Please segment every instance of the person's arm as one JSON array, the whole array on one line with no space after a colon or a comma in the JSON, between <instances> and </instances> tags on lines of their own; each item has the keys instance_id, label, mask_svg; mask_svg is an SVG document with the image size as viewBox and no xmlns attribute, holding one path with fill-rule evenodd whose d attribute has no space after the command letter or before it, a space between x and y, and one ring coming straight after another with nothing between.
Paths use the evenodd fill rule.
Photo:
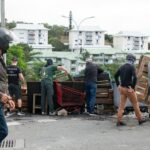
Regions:
<instances>
[{"instance_id":1,"label":"person's arm","mask_svg":"<svg viewBox=\"0 0 150 150\"><path fill-rule=\"evenodd\" d=\"M25 89L27 88L25 79L22 73L19 73L19 79L22 81L23 85L22 83L22 88Z\"/></svg>"},{"instance_id":2,"label":"person's arm","mask_svg":"<svg viewBox=\"0 0 150 150\"><path fill-rule=\"evenodd\" d=\"M134 90L137 82L137 77L136 72L134 66L132 69L132 84L131 86Z\"/></svg>"},{"instance_id":3,"label":"person's arm","mask_svg":"<svg viewBox=\"0 0 150 150\"><path fill-rule=\"evenodd\" d=\"M57 69L65 72L65 74L68 74L68 71L66 70L67 69L62 66L57 66Z\"/></svg>"}]
</instances>

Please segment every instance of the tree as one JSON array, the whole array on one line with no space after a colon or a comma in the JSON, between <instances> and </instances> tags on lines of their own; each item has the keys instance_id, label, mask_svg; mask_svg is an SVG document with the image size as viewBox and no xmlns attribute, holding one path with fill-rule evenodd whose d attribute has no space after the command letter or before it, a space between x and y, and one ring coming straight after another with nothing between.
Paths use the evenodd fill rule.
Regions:
<instances>
[{"instance_id":1,"label":"tree","mask_svg":"<svg viewBox=\"0 0 150 150\"><path fill-rule=\"evenodd\" d=\"M48 34L49 39L48 37L48 42L50 45L51 43L54 48L53 50L56 51L69 51L69 50L68 46L64 45L63 41L64 42L67 38L68 40L68 38L69 29L67 27L55 25L51 26L47 24L44 24L45 27L49 29ZM67 43L68 41L67 39Z\"/></svg>"},{"instance_id":2,"label":"tree","mask_svg":"<svg viewBox=\"0 0 150 150\"><path fill-rule=\"evenodd\" d=\"M90 53L89 52L85 50L85 52L81 53L81 55L80 59L84 61L86 61L86 59L90 57Z\"/></svg>"},{"instance_id":3,"label":"tree","mask_svg":"<svg viewBox=\"0 0 150 150\"><path fill-rule=\"evenodd\" d=\"M6 23L6 27L9 29L15 28L16 27L16 23L17 22L13 21L9 23Z\"/></svg>"},{"instance_id":4,"label":"tree","mask_svg":"<svg viewBox=\"0 0 150 150\"><path fill-rule=\"evenodd\" d=\"M21 43L17 44L17 45L22 47L24 52L25 57L25 61L28 62L33 60L33 56L40 53L34 52L33 53L33 48L27 44L23 43Z\"/></svg>"},{"instance_id":5,"label":"tree","mask_svg":"<svg viewBox=\"0 0 150 150\"><path fill-rule=\"evenodd\" d=\"M105 34L105 41L106 45L111 45L112 47L113 43L113 36L111 35Z\"/></svg>"},{"instance_id":6,"label":"tree","mask_svg":"<svg viewBox=\"0 0 150 150\"><path fill-rule=\"evenodd\" d=\"M64 45L61 41L60 43L60 39L59 41L58 38L49 38L49 43L51 43L54 48L53 50L56 51L68 51L68 49L69 51L68 46Z\"/></svg>"},{"instance_id":7,"label":"tree","mask_svg":"<svg viewBox=\"0 0 150 150\"><path fill-rule=\"evenodd\" d=\"M24 54L23 47L22 47L18 45L14 45L12 46L8 49L7 56L6 55L7 59L7 64L10 65L11 63L12 58L15 56L18 58L18 65L25 73L26 67L27 69L27 64L25 60L25 55Z\"/></svg>"},{"instance_id":8,"label":"tree","mask_svg":"<svg viewBox=\"0 0 150 150\"><path fill-rule=\"evenodd\" d=\"M40 81L41 77L41 71L42 67L46 64L44 62L40 61L34 61L31 66L28 67L26 71L27 72L26 76L26 80L29 81Z\"/></svg>"}]
</instances>

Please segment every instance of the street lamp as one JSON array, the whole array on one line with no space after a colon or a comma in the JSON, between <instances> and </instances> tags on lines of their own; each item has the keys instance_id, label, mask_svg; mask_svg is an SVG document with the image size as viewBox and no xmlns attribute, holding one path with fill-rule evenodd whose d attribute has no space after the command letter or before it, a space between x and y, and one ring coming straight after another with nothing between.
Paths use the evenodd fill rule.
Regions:
<instances>
[{"instance_id":1,"label":"street lamp","mask_svg":"<svg viewBox=\"0 0 150 150\"><path fill-rule=\"evenodd\" d=\"M94 18L94 16L90 16L90 17L83 18L77 25L77 23L72 17L72 20L74 23L76 27L77 31L77 51L78 49L80 53L79 44L79 29L82 23L87 20L90 19ZM70 18L68 17L63 15L62 17L66 18Z\"/></svg>"}]
</instances>

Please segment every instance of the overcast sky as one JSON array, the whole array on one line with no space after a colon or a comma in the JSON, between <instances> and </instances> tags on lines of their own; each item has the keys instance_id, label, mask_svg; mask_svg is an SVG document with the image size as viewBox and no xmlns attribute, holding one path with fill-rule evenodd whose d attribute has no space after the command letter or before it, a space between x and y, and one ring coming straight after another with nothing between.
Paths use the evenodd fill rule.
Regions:
<instances>
[{"instance_id":1,"label":"overcast sky","mask_svg":"<svg viewBox=\"0 0 150 150\"><path fill-rule=\"evenodd\" d=\"M146 31L150 33L150 0L5 0L5 17L7 18L8 22L13 21L20 21L36 23L47 23L51 25L55 25L53 24L68 26L68 22L67 18L60 17L63 15L68 16L70 10L72 11L74 20L78 23L84 18L92 16L95 16L95 18L84 21L81 25L89 25L98 26L103 29L110 33L115 33L122 30L127 31L132 31L130 30L139 31L146 32Z\"/></svg>"}]
</instances>

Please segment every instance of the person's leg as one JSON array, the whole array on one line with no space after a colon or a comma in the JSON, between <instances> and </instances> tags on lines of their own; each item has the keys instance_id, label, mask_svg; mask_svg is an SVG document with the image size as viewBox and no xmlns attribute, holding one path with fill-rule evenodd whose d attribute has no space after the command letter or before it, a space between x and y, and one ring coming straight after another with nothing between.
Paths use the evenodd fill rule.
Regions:
<instances>
[{"instance_id":1,"label":"person's leg","mask_svg":"<svg viewBox=\"0 0 150 150\"><path fill-rule=\"evenodd\" d=\"M53 113L54 111L54 107L53 96L54 90L53 89L53 85L52 85L49 83L48 82L46 86L47 90L47 98L49 109L49 113Z\"/></svg>"},{"instance_id":2,"label":"person's leg","mask_svg":"<svg viewBox=\"0 0 150 150\"><path fill-rule=\"evenodd\" d=\"M21 95L22 97L21 92L21 86L20 85L16 85L16 89L15 96L17 101L18 109L18 115L25 115L22 111L22 102Z\"/></svg>"},{"instance_id":3,"label":"person's leg","mask_svg":"<svg viewBox=\"0 0 150 150\"><path fill-rule=\"evenodd\" d=\"M1 104L0 105L0 144L4 138L8 135L8 129L4 116Z\"/></svg>"},{"instance_id":4,"label":"person's leg","mask_svg":"<svg viewBox=\"0 0 150 150\"><path fill-rule=\"evenodd\" d=\"M86 84L85 86L86 96L86 100L87 108L87 112L91 112L90 107L90 88L89 84Z\"/></svg>"},{"instance_id":5,"label":"person's leg","mask_svg":"<svg viewBox=\"0 0 150 150\"><path fill-rule=\"evenodd\" d=\"M138 121L140 121L142 117L141 118L141 113L138 101L137 102L137 97L135 92L130 93L129 91L128 93L128 97L132 104L135 112L136 118L137 116Z\"/></svg>"},{"instance_id":6,"label":"person's leg","mask_svg":"<svg viewBox=\"0 0 150 150\"><path fill-rule=\"evenodd\" d=\"M93 113L94 111L95 104L96 98L96 91L97 87L96 83L90 83L90 92L89 90L90 94L90 105L89 103L90 107L90 113Z\"/></svg>"},{"instance_id":7,"label":"person's leg","mask_svg":"<svg viewBox=\"0 0 150 150\"><path fill-rule=\"evenodd\" d=\"M12 84L9 84L8 89L10 96L13 97L14 93L14 89ZM7 114L6 112L7 116L10 116L11 111L8 105L7 110Z\"/></svg>"},{"instance_id":8,"label":"person's leg","mask_svg":"<svg viewBox=\"0 0 150 150\"><path fill-rule=\"evenodd\" d=\"M118 123L122 122L122 119L125 107L127 99L126 93L127 95L127 89L122 87L120 87L120 102L117 116L118 118Z\"/></svg>"},{"instance_id":9,"label":"person's leg","mask_svg":"<svg viewBox=\"0 0 150 150\"><path fill-rule=\"evenodd\" d=\"M41 112L44 113L45 113L45 104L46 98L46 94L45 81L42 80L41 83Z\"/></svg>"}]
</instances>

